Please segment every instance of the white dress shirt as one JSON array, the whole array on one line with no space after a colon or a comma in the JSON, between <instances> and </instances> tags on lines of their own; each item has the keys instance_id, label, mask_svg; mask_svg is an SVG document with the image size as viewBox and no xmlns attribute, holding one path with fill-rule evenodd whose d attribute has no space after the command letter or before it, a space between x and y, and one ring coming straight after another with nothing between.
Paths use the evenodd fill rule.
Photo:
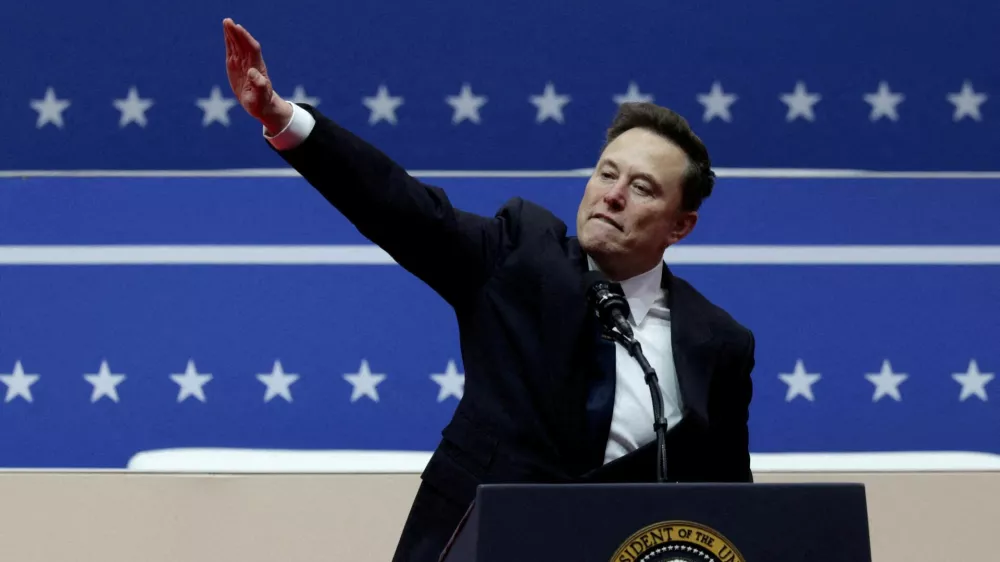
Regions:
<instances>
[{"instance_id":1,"label":"white dress shirt","mask_svg":"<svg viewBox=\"0 0 1000 562\"><path fill-rule=\"evenodd\" d=\"M277 150L287 150L297 146L308 137L315 124L315 119L309 112L294 103L289 102L293 109L293 114L292 118L283 130L271 137L264 128L264 136Z\"/></svg>"},{"instance_id":2,"label":"white dress shirt","mask_svg":"<svg viewBox=\"0 0 1000 562\"><path fill-rule=\"evenodd\" d=\"M670 311L667 306L665 290L661 288L662 264L657 264L655 268L620 283L630 308L629 322L647 360L656 373L663 398L663 413L668 423L668 429L678 424L683 416L683 406L672 352ZM639 364L620 343L616 342L616 386L611 426L604 461L609 462L654 440L655 434L651 393ZM595 262L588 257L589 269L598 270Z\"/></svg>"},{"instance_id":3,"label":"white dress shirt","mask_svg":"<svg viewBox=\"0 0 1000 562\"><path fill-rule=\"evenodd\" d=\"M664 413L670 428L679 423L683 415L683 408L672 354L670 312L666 304L666 295L661 286L662 265L658 264L655 268L620 283L630 308L629 322L647 360L656 372L663 397ZM605 464L654 440L655 436L651 395L643 373L638 364L621 344L616 342L616 386L611 426L605 452ZM268 141L278 150L287 150L299 145L311 132L315 124L313 116L293 102L293 117L283 130L272 136L264 134ZM591 270L598 269L593 260L587 257Z\"/></svg>"}]
</instances>

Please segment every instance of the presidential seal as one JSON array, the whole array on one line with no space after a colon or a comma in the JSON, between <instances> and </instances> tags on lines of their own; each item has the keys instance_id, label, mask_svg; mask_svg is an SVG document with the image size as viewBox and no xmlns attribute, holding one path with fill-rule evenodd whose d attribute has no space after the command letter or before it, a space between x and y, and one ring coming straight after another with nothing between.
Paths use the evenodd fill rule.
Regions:
<instances>
[{"instance_id":1,"label":"presidential seal","mask_svg":"<svg viewBox=\"0 0 1000 562\"><path fill-rule=\"evenodd\" d=\"M619 546L610 562L744 562L743 556L731 542L718 532L704 525L687 521L666 521L650 525L636 532Z\"/></svg>"}]
</instances>

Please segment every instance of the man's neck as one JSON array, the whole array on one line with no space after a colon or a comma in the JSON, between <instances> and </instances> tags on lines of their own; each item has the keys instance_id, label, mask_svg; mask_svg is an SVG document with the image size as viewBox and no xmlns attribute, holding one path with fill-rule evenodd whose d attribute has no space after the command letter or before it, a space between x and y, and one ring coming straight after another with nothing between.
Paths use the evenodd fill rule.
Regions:
<instances>
[{"instance_id":1,"label":"man's neck","mask_svg":"<svg viewBox=\"0 0 1000 562\"><path fill-rule=\"evenodd\" d=\"M620 263L616 263L610 260L603 260L598 256L591 256L592 262L611 282L620 283L647 272L660 265L660 261L644 264L630 264L626 266Z\"/></svg>"}]
</instances>

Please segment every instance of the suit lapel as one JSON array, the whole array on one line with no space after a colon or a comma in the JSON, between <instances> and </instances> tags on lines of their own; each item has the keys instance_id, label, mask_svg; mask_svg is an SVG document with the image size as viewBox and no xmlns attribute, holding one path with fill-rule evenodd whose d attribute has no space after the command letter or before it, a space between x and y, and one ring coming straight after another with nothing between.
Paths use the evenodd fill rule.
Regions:
<instances>
[{"instance_id":1,"label":"suit lapel","mask_svg":"<svg viewBox=\"0 0 1000 562\"><path fill-rule=\"evenodd\" d=\"M692 413L704 423L708 423L708 401L711 378L717 354L715 350L717 344L704 312L698 305L700 300L687 283L673 275L664 262L661 286L667 293L667 300L671 313L671 344L674 362L682 397L688 412ZM585 382L587 390L584 410L583 441L580 445L586 466L599 466L603 463L604 453L612 419L616 380L616 345L606 336L594 315L588 313L584 320L583 335L593 343L589 347L595 355L586 362ZM567 255L580 275L588 270L587 259L575 237L570 237L567 244Z\"/></svg>"},{"instance_id":2,"label":"suit lapel","mask_svg":"<svg viewBox=\"0 0 1000 562\"><path fill-rule=\"evenodd\" d=\"M686 415L679 425L683 426L692 422L704 424L708 423L708 401L711 378L717 354L717 344L703 308L699 307L700 298L686 282L674 276L664 263L661 286L667 293L667 301L671 316L671 347L682 398L686 407ZM655 479L656 439L616 460L585 475L595 481L618 482L648 482ZM603 450L607 437L606 432L600 443ZM673 426L668 432L682 429Z\"/></svg>"},{"instance_id":3,"label":"suit lapel","mask_svg":"<svg viewBox=\"0 0 1000 562\"><path fill-rule=\"evenodd\" d=\"M716 358L714 337L703 310L699 310L698 304L699 300L687 283L673 276L665 263L661 285L667 290L667 299L671 317L671 339L674 363L683 400L688 410L694 413L704 422L708 423L708 401L711 378Z\"/></svg>"}]
</instances>

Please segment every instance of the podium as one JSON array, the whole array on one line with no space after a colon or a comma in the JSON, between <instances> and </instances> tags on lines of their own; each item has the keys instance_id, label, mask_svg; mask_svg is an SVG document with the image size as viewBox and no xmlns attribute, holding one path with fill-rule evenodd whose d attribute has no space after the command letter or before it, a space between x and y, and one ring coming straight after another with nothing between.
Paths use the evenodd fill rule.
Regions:
<instances>
[{"instance_id":1,"label":"podium","mask_svg":"<svg viewBox=\"0 0 1000 562\"><path fill-rule=\"evenodd\" d=\"M811 483L765 484L722 483L668 484L500 484L479 486L475 501L440 558L443 562L545 562L569 560L584 562L871 562L871 555L865 490L863 484Z\"/></svg>"}]
</instances>

